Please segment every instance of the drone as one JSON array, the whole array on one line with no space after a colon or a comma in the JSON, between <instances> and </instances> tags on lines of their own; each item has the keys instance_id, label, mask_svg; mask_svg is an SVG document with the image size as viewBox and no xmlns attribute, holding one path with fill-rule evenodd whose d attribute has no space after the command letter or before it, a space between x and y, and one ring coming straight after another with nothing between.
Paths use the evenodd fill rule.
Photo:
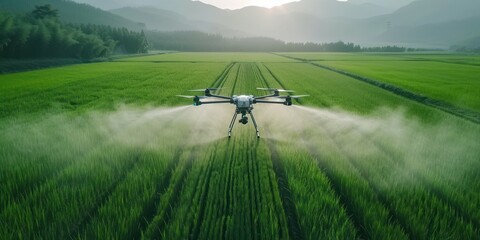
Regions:
<instances>
[{"instance_id":1,"label":"drone","mask_svg":"<svg viewBox=\"0 0 480 240\"><path fill-rule=\"evenodd\" d=\"M268 91L272 94L256 97L253 95L234 95L230 97L221 95L211 94L215 91L220 90L220 88L209 88L205 89L189 90L192 92L204 92L204 96L194 96L176 95L179 97L193 99L193 106L199 106L207 104L220 104L229 103L235 105L236 108L228 129L228 137L230 138L233 127L239 114L243 115L238 122L247 125L248 121L247 113L251 118L256 131L257 138L261 138L256 121L252 112L254 108L253 105L258 103L267 104L281 104L287 106L292 106L292 99L296 99L308 96L310 95L299 95L295 96L287 95L282 96L280 93L291 93L295 91L272 88L256 88L259 90ZM213 99L215 100L203 101L205 99Z\"/></svg>"}]
</instances>

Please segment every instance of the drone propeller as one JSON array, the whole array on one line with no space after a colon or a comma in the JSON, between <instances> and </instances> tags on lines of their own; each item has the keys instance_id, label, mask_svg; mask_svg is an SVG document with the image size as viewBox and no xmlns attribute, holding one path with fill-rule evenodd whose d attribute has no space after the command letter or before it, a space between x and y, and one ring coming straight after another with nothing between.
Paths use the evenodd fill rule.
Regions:
<instances>
[{"instance_id":1,"label":"drone propeller","mask_svg":"<svg viewBox=\"0 0 480 240\"><path fill-rule=\"evenodd\" d=\"M274 92L281 92L292 93L295 91L289 90L280 89L272 88L257 88L257 90L271 91Z\"/></svg>"},{"instance_id":2,"label":"drone propeller","mask_svg":"<svg viewBox=\"0 0 480 240\"><path fill-rule=\"evenodd\" d=\"M279 96L276 98L287 99L285 98L297 99L310 96L311 95L296 95L292 96Z\"/></svg>"},{"instance_id":3,"label":"drone propeller","mask_svg":"<svg viewBox=\"0 0 480 240\"><path fill-rule=\"evenodd\" d=\"M208 97L202 96L193 96L179 95L175 95L178 97L187 98L192 99L196 97L198 97L199 99L203 99Z\"/></svg>"},{"instance_id":4,"label":"drone propeller","mask_svg":"<svg viewBox=\"0 0 480 240\"><path fill-rule=\"evenodd\" d=\"M208 90L209 91L214 91L222 89L220 88L208 88L204 89L200 89L188 90L191 92L204 92Z\"/></svg>"}]
</instances>

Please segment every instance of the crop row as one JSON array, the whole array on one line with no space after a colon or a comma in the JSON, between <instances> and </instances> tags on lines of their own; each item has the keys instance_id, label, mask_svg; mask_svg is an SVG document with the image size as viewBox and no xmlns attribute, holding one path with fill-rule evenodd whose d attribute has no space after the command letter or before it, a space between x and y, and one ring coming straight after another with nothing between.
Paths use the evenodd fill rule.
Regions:
<instances>
[{"instance_id":1,"label":"crop row","mask_svg":"<svg viewBox=\"0 0 480 240\"><path fill-rule=\"evenodd\" d=\"M238 125L234 137L229 142L215 142L194 163L176 207L172 211L173 218L162 232L163 238L196 238L207 239L220 236L227 238L265 238L269 239L284 238L288 236L285 217L275 183L274 174L269 166L270 162L263 146L253 146L251 141L253 129L243 129ZM246 93L255 90L255 79L250 77L249 72L256 64L236 63L226 75L221 85L222 89L218 93L228 95Z\"/></svg>"},{"instance_id":2,"label":"crop row","mask_svg":"<svg viewBox=\"0 0 480 240\"><path fill-rule=\"evenodd\" d=\"M4 133L0 138L0 181L2 185L0 202L1 236L7 239L24 238L179 239L244 238L279 239L296 238L439 239L451 238L478 239L480 214L478 207L479 167L478 126L415 103L341 75L302 63L282 63L282 57L272 55L276 63L228 62L220 59L231 58L224 54L209 56L219 62L185 63L168 62L171 57L185 58L185 54L159 56L166 61L124 62L71 66L72 76L61 68L5 76L2 97L8 103L1 106L0 130ZM107 113L84 115L87 110L109 109L120 102L136 105L185 103L173 96L191 88L222 87L219 93L227 95L240 94L264 95L256 87L290 88L312 96L299 101L308 105L341 108L359 115L343 113L335 118L335 112L302 107L282 108L278 115L258 119L264 138L256 140L252 124L236 126L231 140L221 139L203 143L198 137L206 131L203 126L179 120L192 117L179 110L157 110L143 114L124 112L114 115ZM405 108L402 117L387 111L385 116L376 116L378 107ZM256 113L271 113L273 105L255 108ZM39 78L31 85L22 85L18 78ZM68 81L58 82L47 79L46 72L57 79L63 74ZM290 121L296 118L291 127L276 126L277 122ZM170 116L141 121L143 116L164 115ZM50 112L56 116L39 118ZM244 60L252 56L245 54L240 57ZM14 94L24 89L25 95ZM194 54L202 62L202 54ZM446 125L450 131L437 127Z\"/></svg>"},{"instance_id":3,"label":"crop row","mask_svg":"<svg viewBox=\"0 0 480 240\"><path fill-rule=\"evenodd\" d=\"M163 66L116 63L108 71L111 76L99 78L98 74L85 79L86 74L77 76L76 80L62 82L61 75L54 75L57 82L45 80L45 72L57 70L45 70L5 76L3 88L14 89L24 88L13 81L21 76L28 78L40 74L37 89L22 97L10 98L1 110L9 115L1 121L2 134L0 152L2 165L0 177L2 183L0 213L2 223L0 234L6 238L56 238L87 237L112 238L128 236L139 236L144 229L145 207L151 202L159 199L158 194L168 194L163 199L170 199L167 187L160 186L171 182L167 176L172 175L171 180L175 184L179 174L187 165L183 159L179 165L171 163L187 157L175 157L172 150L183 144L176 140L183 138L190 128L163 117L160 121L137 122L143 115L127 110L120 110L118 115L100 112L82 115L82 109L103 109L105 104L117 104L130 97L139 104L144 99L153 100L148 95L154 94L163 102L186 89L202 87L204 81L201 76L212 79L217 73L211 70L228 64L189 65L190 70L197 76L179 74L174 66ZM12 106L24 112L33 106L43 114L50 108L40 106L54 104L57 98L64 96L68 101L96 95L100 88L103 92L92 105L78 102L80 107L69 115L57 109L36 124L31 122L38 120L35 111L28 115L15 115ZM158 204L154 201L153 208L166 209L168 203ZM19 104L33 103L26 109L20 109ZM155 110L154 114L170 114L166 111ZM70 70L84 66L67 66ZM120 80L116 79L117 74L124 75ZM166 80L174 76L178 81ZM94 65L101 69L103 74L106 68ZM171 142L164 142L165 137ZM186 155L189 149L184 149Z\"/></svg>"},{"instance_id":4,"label":"crop row","mask_svg":"<svg viewBox=\"0 0 480 240\"><path fill-rule=\"evenodd\" d=\"M336 180L337 184L354 186L351 182L358 181L358 177L371 187L369 194L373 194L379 204L374 210L386 209L383 218L392 217L396 220L392 224L399 224L408 236L418 238L441 238L452 236L471 238L479 234L476 224L477 212L470 202L472 197L477 200L476 193L471 191L478 183L477 177L469 173L478 169L478 163L475 159L478 154L475 150L475 142L467 143L476 137L471 135L463 142L467 144L460 149L466 152L451 151L443 152L449 154L456 153L462 155L462 162L474 168L469 170L464 167L458 167L458 161L448 160L437 164L435 151L429 151L421 148L430 147L438 151L434 141L426 141L422 139L419 149L409 149L404 147L392 146L398 142L375 136L365 135L352 124L352 128L338 131L333 119L327 124L321 122L319 117L317 126L325 125L325 129L311 137L311 140L322 138L332 139L332 144L318 152L314 150L320 146L311 146L314 152L323 156L323 152L337 148L338 152L334 154L341 159L346 159L349 165L353 165L353 170L358 172L357 177L345 180L345 184ZM272 67L283 83L296 89L317 89L331 86L319 84L324 80L312 81L299 81L298 78L303 79L309 74L319 77L321 70L309 69L309 73L298 74L294 78L292 72L281 71L280 66L286 64L266 64ZM460 171L452 171L451 167L455 166L467 173L468 178L454 183L444 180L443 175L448 179L456 179ZM334 101L346 105L343 100L338 101L332 96L326 94L313 97L324 102ZM339 179L342 172L336 169L329 174L331 179ZM331 77L330 81L340 82L343 77L323 73ZM366 93L377 91L366 86L357 86ZM436 111L423 108L424 114L430 117ZM450 126L471 127L469 123L458 124L459 120ZM350 92L346 90L345 94L337 93L338 97L359 98L359 96L344 96ZM371 214L365 206L362 215L366 217ZM332 166L331 161L321 161L324 166ZM357 138L360 142L354 147L344 143L353 144ZM349 188L345 193L352 193L356 190ZM408 108L419 108L404 103ZM381 231L389 229L384 227L376 228ZM371 236L382 236L370 231ZM354 198L350 195L348 201L352 202ZM471 214L465 214L466 210L472 210ZM451 186L458 186L461 190L455 189ZM446 120L450 116L440 116ZM374 95L367 98L379 98ZM383 236L392 236L393 232ZM351 210L356 211L360 205ZM424 136L419 131L418 136ZM385 141L389 147L384 146ZM454 159L456 155L450 155ZM424 158L419 158L419 154ZM439 159L449 159L443 157Z\"/></svg>"},{"instance_id":5,"label":"crop row","mask_svg":"<svg viewBox=\"0 0 480 240\"><path fill-rule=\"evenodd\" d=\"M315 239L321 236L326 238L339 239L343 239L356 238L360 229L356 229L349 217L344 205L340 202L340 197L332 188L331 182L325 175L320 168L316 166L315 161L306 151L302 151L297 145L269 139L267 141L269 147L270 157L278 180L279 188L283 188L282 200L286 214L289 219L289 226L291 234L296 238ZM258 75L264 82L263 86L285 88L282 82L263 64L257 64ZM283 129L273 126L267 131L283 131ZM295 224L291 221L296 221L300 229L295 229ZM287 107L283 111L290 112ZM292 136L296 136L293 132Z\"/></svg>"}]
</instances>

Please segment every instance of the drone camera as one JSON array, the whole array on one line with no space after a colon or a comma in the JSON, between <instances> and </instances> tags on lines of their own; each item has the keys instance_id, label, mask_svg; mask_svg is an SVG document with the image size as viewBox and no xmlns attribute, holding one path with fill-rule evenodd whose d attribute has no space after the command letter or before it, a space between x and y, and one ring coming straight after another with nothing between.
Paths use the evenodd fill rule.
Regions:
<instances>
[{"instance_id":1,"label":"drone camera","mask_svg":"<svg viewBox=\"0 0 480 240\"><path fill-rule=\"evenodd\" d=\"M245 125L248 123L248 117L247 116L243 116L239 121L241 123Z\"/></svg>"}]
</instances>

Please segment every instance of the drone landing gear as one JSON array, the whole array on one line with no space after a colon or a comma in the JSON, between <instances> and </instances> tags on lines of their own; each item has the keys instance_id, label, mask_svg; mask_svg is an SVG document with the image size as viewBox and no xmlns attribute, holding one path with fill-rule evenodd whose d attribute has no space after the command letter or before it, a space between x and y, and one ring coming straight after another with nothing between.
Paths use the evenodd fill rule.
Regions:
<instances>
[{"instance_id":1,"label":"drone landing gear","mask_svg":"<svg viewBox=\"0 0 480 240\"><path fill-rule=\"evenodd\" d=\"M252 119L252 121L254 125L256 132L257 138L260 138L259 130L258 129L257 124L254 117L252 112L249 112L250 115Z\"/></svg>"},{"instance_id":2,"label":"drone landing gear","mask_svg":"<svg viewBox=\"0 0 480 240\"><path fill-rule=\"evenodd\" d=\"M236 119L238 115L238 114L235 110L235 112L232 119L230 125L229 124L228 134L229 139L231 136L231 132L235 123Z\"/></svg>"},{"instance_id":3,"label":"drone landing gear","mask_svg":"<svg viewBox=\"0 0 480 240\"><path fill-rule=\"evenodd\" d=\"M238 115L239 114L236 110L232 118L231 122L229 126L228 132L228 136L229 138L231 137L231 133ZM260 136L257 124L254 117L252 112L250 110L248 113L250 116L254 125L256 132L257 138L260 138ZM242 114L242 118L240 121L240 122L246 124L248 121L248 117L247 119L246 114Z\"/></svg>"}]
</instances>

